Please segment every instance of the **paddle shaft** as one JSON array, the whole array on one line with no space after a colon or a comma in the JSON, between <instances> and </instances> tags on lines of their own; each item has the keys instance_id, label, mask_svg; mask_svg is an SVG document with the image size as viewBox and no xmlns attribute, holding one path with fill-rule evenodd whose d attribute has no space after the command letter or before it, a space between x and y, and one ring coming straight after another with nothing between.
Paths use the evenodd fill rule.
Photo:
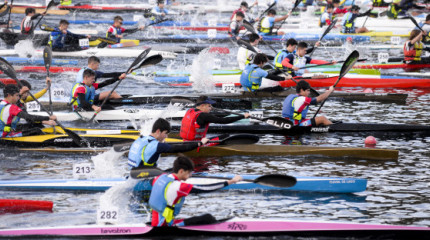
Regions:
<instances>
[{"instance_id":1,"label":"paddle shaft","mask_svg":"<svg viewBox=\"0 0 430 240\"><path fill-rule=\"evenodd\" d=\"M369 17L370 12L366 17L366 18L362 26L362 29L364 27ZM373 10L373 6L372 5L371 12Z\"/></svg>"},{"instance_id":2,"label":"paddle shaft","mask_svg":"<svg viewBox=\"0 0 430 240\"><path fill-rule=\"evenodd\" d=\"M51 0L48 4L45 10L44 14L46 14L49 8L53 6L52 5L56 4L55 3L54 0ZM34 26L31 31L31 33L33 32L44 17L44 15L42 15L38 21Z\"/></svg>"},{"instance_id":3,"label":"paddle shaft","mask_svg":"<svg viewBox=\"0 0 430 240\"><path fill-rule=\"evenodd\" d=\"M13 1L14 0L11 0L11 6L8 16L7 25L7 29L9 29L10 16L12 11ZM13 33L13 28L12 31Z\"/></svg>"},{"instance_id":4,"label":"paddle shaft","mask_svg":"<svg viewBox=\"0 0 430 240\"><path fill-rule=\"evenodd\" d=\"M303 69L316 67L328 65L333 65L333 63L324 63L326 64L321 64L309 66L302 67L299 69ZM368 60L366 59L358 59L357 61L359 62ZM342 63L346 61L344 61L339 61L336 63Z\"/></svg>"},{"instance_id":5,"label":"paddle shaft","mask_svg":"<svg viewBox=\"0 0 430 240\"><path fill-rule=\"evenodd\" d=\"M337 19L336 19L334 20L333 20L329 26L327 28L324 33L323 33L318 41L318 42L322 42L321 41L331 30L337 22ZM310 58L318 47L316 45L313 50L310 54L309 56Z\"/></svg>"},{"instance_id":6,"label":"paddle shaft","mask_svg":"<svg viewBox=\"0 0 430 240\"><path fill-rule=\"evenodd\" d=\"M286 19L291 15L289 14L293 14L291 13L296 9L300 2L300 0L296 0L296 2L295 2L293 7L291 11L288 13L288 17L283 20L283 21L277 29L276 31L276 35L278 32L280 28L281 30L282 25L286 22Z\"/></svg>"}]
</instances>

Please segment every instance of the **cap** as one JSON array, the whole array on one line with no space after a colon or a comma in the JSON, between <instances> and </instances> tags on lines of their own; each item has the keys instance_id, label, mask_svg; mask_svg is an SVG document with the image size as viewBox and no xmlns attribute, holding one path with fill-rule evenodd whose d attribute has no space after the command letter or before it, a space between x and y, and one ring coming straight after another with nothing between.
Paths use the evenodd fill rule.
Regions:
<instances>
[{"instance_id":1,"label":"cap","mask_svg":"<svg viewBox=\"0 0 430 240\"><path fill-rule=\"evenodd\" d=\"M207 98L204 100L196 103L196 106L203 104L211 104L211 105L216 103L217 102L209 98Z\"/></svg>"},{"instance_id":2,"label":"cap","mask_svg":"<svg viewBox=\"0 0 430 240\"><path fill-rule=\"evenodd\" d=\"M360 10L360 7L356 5L354 5L351 7L351 11L358 10Z\"/></svg>"},{"instance_id":3,"label":"cap","mask_svg":"<svg viewBox=\"0 0 430 240\"><path fill-rule=\"evenodd\" d=\"M249 8L248 3L244 1L242 2L241 2L240 6L245 6L243 7Z\"/></svg>"}]
</instances>

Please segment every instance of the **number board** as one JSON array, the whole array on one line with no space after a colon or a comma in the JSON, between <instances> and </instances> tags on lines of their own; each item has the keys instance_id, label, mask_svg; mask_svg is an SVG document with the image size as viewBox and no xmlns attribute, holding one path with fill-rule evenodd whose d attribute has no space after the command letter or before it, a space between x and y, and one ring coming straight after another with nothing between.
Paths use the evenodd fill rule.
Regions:
<instances>
[{"instance_id":1,"label":"number board","mask_svg":"<svg viewBox=\"0 0 430 240\"><path fill-rule=\"evenodd\" d=\"M76 179L83 179L81 178L87 179L91 177L93 172L93 169L91 164L89 163L75 163L77 164L73 164L73 178Z\"/></svg>"}]
</instances>

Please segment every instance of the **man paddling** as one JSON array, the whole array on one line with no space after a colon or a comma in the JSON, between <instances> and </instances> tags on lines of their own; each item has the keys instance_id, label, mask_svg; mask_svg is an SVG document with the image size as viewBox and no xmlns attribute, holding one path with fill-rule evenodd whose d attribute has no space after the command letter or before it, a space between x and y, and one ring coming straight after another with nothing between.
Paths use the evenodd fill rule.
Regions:
<instances>
[{"instance_id":1,"label":"man paddling","mask_svg":"<svg viewBox=\"0 0 430 240\"><path fill-rule=\"evenodd\" d=\"M239 40L240 38L239 34L241 29L242 29L243 25L243 20L245 16L244 15L242 12L238 12L236 15L236 16L235 20L232 21L229 26L229 36L235 38L235 40Z\"/></svg>"},{"instance_id":2,"label":"man paddling","mask_svg":"<svg viewBox=\"0 0 430 240\"><path fill-rule=\"evenodd\" d=\"M144 25L137 28L127 29L126 29L122 27L123 23L123 18L120 16L115 16L113 25L111 25L108 29L106 33L106 38L114 39L117 43L121 43L120 42L123 37L123 34L126 33L130 34L139 31L137 30L142 30L146 27Z\"/></svg>"},{"instance_id":3,"label":"man paddling","mask_svg":"<svg viewBox=\"0 0 430 240\"><path fill-rule=\"evenodd\" d=\"M327 99L330 94L334 91L334 87L332 85L326 92L322 94L317 97L309 98L311 85L304 80L297 82L296 89L297 94L291 94L287 96L283 103L282 116L287 119L293 121L294 125L303 126L310 126L329 125L333 123L324 116L320 116L313 118L307 120L306 116L309 109L309 105L314 105Z\"/></svg>"},{"instance_id":4,"label":"man paddling","mask_svg":"<svg viewBox=\"0 0 430 240\"><path fill-rule=\"evenodd\" d=\"M230 21L235 21L236 19L237 13L241 12L244 16L244 19L251 23L252 24L256 21L260 20L258 19L252 19L247 13L249 9L250 9L248 4L246 1L242 1L240 5L240 8L233 11L232 15L230 19ZM251 7L251 8L257 5L258 5L258 1L255 1Z\"/></svg>"},{"instance_id":5,"label":"man paddling","mask_svg":"<svg viewBox=\"0 0 430 240\"><path fill-rule=\"evenodd\" d=\"M173 164L173 173L169 174L163 174L155 178L152 182L152 189L149 201L149 205L152 209L152 217L151 226L184 226L208 224L216 223L218 221L210 214L206 214L185 219L174 219L180 212L187 195L194 193L206 193L221 189L229 185L234 184L242 180L242 177L238 175L231 179L223 182L204 185L196 185L185 183L186 180L191 177L192 173L194 170L194 165L192 161L185 157L178 157Z\"/></svg>"},{"instance_id":6,"label":"man paddling","mask_svg":"<svg viewBox=\"0 0 430 240\"><path fill-rule=\"evenodd\" d=\"M151 12L153 16L149 19L151 19L150 25L152 23L158 22L164 19L167 14L168 14L168 10L166 9L165 8L164 0L157 0L157 6L156 6L153 8L152 8Z\"/></svg>"},{"instance_id":7,"label":"man paddling","mask_svg":"<svg viewBox=\"0 0 430 240\"><path fill-rule=\"evenodd\" d=\"M244 70L246 66L247 65L251 62L252 62L256 54L261 52L261 50L257 48L258 45L261 39L261 38L258 34L252 33L249 36L249 42L251 46L255 49L257 53L256 53L243 46L240 46L238 50L237 56L238 66L239 64L239 69Z\"/></svg>"},{"instance_id":8,"label":"man paddling","mask_svg":"<svg viewBox=\"0 0 430 240\"><path fill-rule=\"evenodd\" d=\"M47 116L37 116L29 114L21 109L16 104L20 98L19 94L19 90L17 86L13 84L9 84L4 87L3 91L4 95L4 99L0 103L0 129L1 138L17 137L24 136L34 135L39 134L43 134L40 128L28 129L30 130L22 131L17 130L17 124L20 120L21 117L29 122L40 122L47 125L55 126L56 124L55 120L57 119L55 115Z\"/></svg>"},{"instance_id":9,"label":"man paddling","mask_svg":"<svg viewBox=\"0 0 430 240\"><path fill-rule=\"evenodd\" d=\"M275 57L273 63L277 68L283 68L282 63L283 60L290 54L296 54L296 51L298 43L294 38L291 38L287 40L285 44L285 49L280 50ZM314 49L314 47L313 46L306 49L306 54L310 54ZM320 43L318 40L315 44L316 48L317 47L321 44Z\"/></svg>"},{"instance_id":10,"label":"man paddling","mask_svg":"<svg viewBox=\"0 0 430 240\"><path fill-rule=\"evenodd\" d=\"M199 147L207 143L209 139L203 137L200 142L190 142L170 144L168 143L164 143L164 141L168 136L171 129L170 123L166 120L162 118L158 118L153 125L151 134L148 136L141 136L131 145L128 157L128 165L133 168L152 167L156 167L158 159L160 158L160 154L165 153L174 153L185 152L190 151Z\"/></svg>"},{"instance_id":11,"label":"man paddling","mask_svg":"<svg viewBox=\"0 0 430 240\"><path fill-rule=\"evenodd\" d=\"M71 97L70 102L73 107L73 110L80 110L100 112L102 108L94 104L95 98L96 96L94 91L98 89L114 83L117 81L126 77L125 73L118 77L110 79L100 83L95 83L95 75L96 75L94 71L90 69L85 69L83 73L83 83L76 83L71 92Z\"/></svg>"},{"instance_id":12,"label":"man paddling","mask_svg":"<svg viewBox=\"0 0 430 240\"><path fill-rule=\"evenodd\" d=\"M328 62L329 61L319 60L313 59L308 56L306 56L308 45L304 42L299 42L298 45L296 54L291 54L293 53L288 54L282 62L282 66L294 70L291 72L293 76L301 76L306 71L303 69L299 69L306 66L306 64L326 64L331 62ZM335 61L330 63L335 64L337 62Z\"/></svg>"},{"instance_id":13,"label":"man paddling","mask_svg":"<svg viewBox=\"0 0 430 240\"><path fill-rule=\"evenodd\" d=\"M77 74L75 84L82 83L83 81L83 72L87 69L93 70L95 73L95 82L100 78L117 78L123 74L123 73L119 72L103 73L105 72L98 71L100 64L100 60L97 56L92 56L88 58L88 63L87 67L82 68ZM109 95L110 91L105 91L98 94L96 94L94 98L95 102L101 101L103 100ZM115 91L110 95L109 99L118 99L123 97Z\"/></svg>"},{"instance_id":14,"label":"man paddling","mask_svg":"<svg viewBox=\"0 0 430 240\"><path fill-rule=\"evenodd\" d=\"M278 31L275 33L272 32L275 23L278 22L282 21L288 18L291 13L291 11L287 14L281 17L279 17L275 18L276 14L276 12L274 9L270 9L267 14L267 16L263 17L259 22L258 30L260 35L264 36L273 35L284 35L284 32L280 31Z\"/></svg>"},{"instance_id":15,"label":"man paddling","mask_svg":"<svg viewBox=\"0 0 430 240\"><path fill-rule=\"evenodd\" d=\"M57 27L51 32L50 36L50 40L48 44L51 46L53 51L75 51L84 49L78 44L78 39L83 38L90 38L91 36L87 36L76 34L73 33L67 30L70 23L66 20L62 19L59 23L59 27Z\"/></svg>"},{"instance_id":16,"label":"man paddling","mask_svg":"<svg viewBox=\"0 0 430 240\"><path fill-rule=\"evenodd\" d=\"M25 13L26 15L22 21L20 27L22 35L23 34L25 34L29 35L33 34L34 28L33 20L34 20L43 15L44 17L46 14L45 12L41 14L36 14L36 12L34 8L26 8Z\"/></svg>"},{"instance_id":17,"label":"man paddling","mask_svg":"<svg viewBox=\"0 0 430 240\"><path fill-rule=\"evenodd\" d=\"M360 17L367 16L370 14L371 10L370 8L367 12L361 14L359 13L360 7L356 5L353 5L350 12L346 13L343 17L342 22L342 33L365 33L370 31L365 27L360 27L356 28L355 26L355 22L356 18Z\"/></svg>"},{"instance_id":18,"label":"man paddling","mask_svg":"<svg viewBox=\"0 0 430 240\"><path fill-rule=\"evenodd\" d=\"M206 137L206 134L208 130L210 123L228 124L249 117L249 113L245 113L245 114L241 116L227 117L218 117L210 113L212 109L212 105L216 102L206 96L200 96L196 103L196 107L188 109L182 121L180 131L180 136L186 141L191 141L200 140ZM217 137L210 140L219 140L219 138Z\"/></svg>"},{"instance_id":19,"label":"man paddling","mask_svg":"<svg viewBox=\"0 0 430 240\"><path fill-rule=\"evenodd\" d=\"M427 33L419 30L412 30L410 34L409 39L404 45L404 61L409 64L411 64L426 63L430 61L429 58L422 58L422 51L430 51L430 48L425 46L422 41L423 37L423 36L427 35Z\"/></svg>"},{"instance_id":20,"label":"man paddling","mask_svg":"<svg viewBox=\"0 0 430 240\"><path fill-rule=\"evenodd\" d=\"M20 80L22 87L19 91L20 98L16 105L26 112L26 106L25 104L34 100L29 94L29 92L32 88L31 84L28 81L24 80ZM48 77L46 77L46 87L34 95L34 97L38 99L44 95L48 90L51 84L51 79Z\"/></svg>"}]
</instances>

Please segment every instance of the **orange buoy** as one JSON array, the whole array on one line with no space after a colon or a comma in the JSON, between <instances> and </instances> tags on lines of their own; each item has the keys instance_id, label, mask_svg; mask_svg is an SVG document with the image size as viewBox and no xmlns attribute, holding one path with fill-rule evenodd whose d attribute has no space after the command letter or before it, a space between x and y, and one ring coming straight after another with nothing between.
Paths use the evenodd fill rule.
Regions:
<instances>
[{"instance_id":1,"label":"orange buoy","mask_svg":"<svg viewBox=\"0 0 430 240\"><path fill-rule=\"evenodd\" d=\"M372 136L368 136L368 138L367 136L364 142L366 147L374 147L377 143L376 139L374 139L376 138Z\"/></svg>"}]
</instances>

